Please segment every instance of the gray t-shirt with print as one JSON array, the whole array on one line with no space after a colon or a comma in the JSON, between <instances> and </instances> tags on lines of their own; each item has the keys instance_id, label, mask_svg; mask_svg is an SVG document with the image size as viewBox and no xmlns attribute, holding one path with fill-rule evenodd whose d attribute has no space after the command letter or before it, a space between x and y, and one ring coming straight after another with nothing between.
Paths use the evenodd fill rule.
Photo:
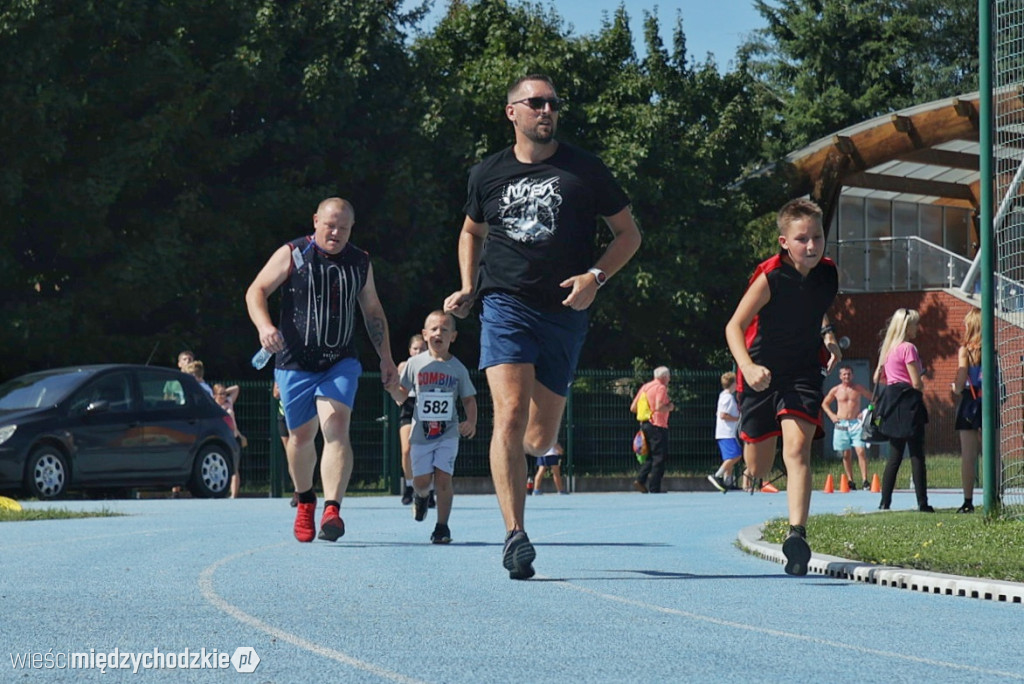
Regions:
<instances>
[{"instance_id":1,"label":"gray t-shirt with print","mask_svg":"<svg viewBox=\"0 0 1024 684\"><path fill-rule=\"evenodd\" d=\"M427 444L439 439L459 438L456 399L475 395L476 391L465 366L454 355L446 361L438 361L427 351L408 359L399 381L402 387L414 391L416 396L416 407L413 418L410 442L414 444Z\"/></svg>"}]
</instances>

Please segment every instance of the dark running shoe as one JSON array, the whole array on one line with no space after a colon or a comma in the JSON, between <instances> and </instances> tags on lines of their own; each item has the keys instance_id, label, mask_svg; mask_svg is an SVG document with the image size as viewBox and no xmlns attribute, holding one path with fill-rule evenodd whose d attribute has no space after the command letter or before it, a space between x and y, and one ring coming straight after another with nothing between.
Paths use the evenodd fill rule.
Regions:
<instances>
[{"instance_id":1,"label":"dark running shoe","mask_svg":"<svg viewBox=\"0 0 1024 684\"><path fill-rule=\"evenodd\" d=\"M345 534L345 526L343 521L340 517L338 507L332 505L325 508L321 521L321 528L318 539L334 542Z\"/></svg>"},{"instance_id":2,"label":"dark running shoe","mask_svg":"<svg viewBox=\"0 0 1024 684\"><path fill-rule=\"evenodd\" d=\"M435 497L434 490L430 490L427 499L427 504L428 508L432 509L436 508L436 502Z\"/></svg>"},{"instance_id":3,"label":"dark running shoe","mask_svg":"<svg viewBox=\"0 0 1024 684\"><path fill-rule=\"evenodd\" d=\"M437 523L431 536L430 539L433 544L448 544L452 542L450 530L448 526L440 523Z\"/></svg>"},{"instance_id":4,"label":"dark running shoe","mask_svg":"<svg viewBox=\"0 0 1024 684\"><path fill-rule=\"evenodd\" d=\"M870 491L871 487L871 485L869 481L865 479L862 484L862 490L868 492Z\"/></svg>"},{"instance_id":5,"label":"dark running shoe","mask_svg":"<svg viewBox=\"0 0 1024 684\"><path fill-rule=\"evenodd\" d=\"M920 512L929 513L935 513L935 509L930 505L926 504L918 507Z\"/></svg>"},{"instance_id":6,"label":"dark running shoe","mask_svg":"<svg viewBox=\"0 0 1024 684\"><path fill-rule=\"evenodd\" d=\"M294 508L297 507L298 503L298 493L294 491L290 502L290 506Z\"/></svg>"},{"instance_id":7,"label":"dark running shoe","mask_svg":"<svg viewBox=\"0 0 1024 684\"><path fill-rule=\"evenodd\" d=\"M788 536L782 546L782 550L787 560L785 567L785 573L792 575L806 575L808 571L808 566L811 555L811 550L803 534L796 530L791 528Z\"/></svg>"},{"instance_id":8,"label":"dark running shoe","mask_svg":"<svg viewBox=\"0 0 1024 684\"><path fill-rule=\"evenodd\" d=\"M414 493L413 487L409 486L405 486L403 494L401 500L402 505L410 505L413 500Z\"/></svg>"},{"instance_id":9,"label":"dark running shoe","mask_svg":"<svg viewBox=\"0 0 1024 684\"><path fill-rule=\"evenodd\" d=\"M515 530L508 533L504 546L503 557L503 566L509 573L510 579L523 580L531 578L535 573L532 563L537 555L524 530Z\"/></svg>"},{"instance_id":10,"label":"dark running shoe","mask_svg":"<svg viewBox=\"0 0 1024 684\"><path fill-rule=\"evenodd\" d=\"M294 535L297 540L304 543L313 541L316 533L314 515L315 517L316 501L312 503L305 503L299 502L296 507L296 516L293 529Z\"/></svg>"},{"instance_id":11,"label":"dark running shoe","mask_svg":"<svg viewBox=\"0 0 1024 684\"><path fill-rule=\"evenodd\" d=\"M428 498L415 495L413 505L413 512L414 520L418 521L423 521L426 517L428 505Z\"/></svg>"},{"instance_id":12,"label":"dark running shoe","mask_svg":"<svg viewBox=\"0 0 1024 684\"><path fill-rule=\"evenodd\" d=\"M976 510L972 502L965 501L962 505L955 513L964 513L962 514L972 513Z\"/></svg>"},{"instance_id":13,"label":"dark running shoe","mask_svg":"<svg viewBox=\"0 0 1024 684\"><path fill-rule=\"evenodd\" d=\"M707 480L718 490L723 493L725 493L728 491L728 487L722 478L716 475L712 474L707 476Z\"/></svg>"}]
</instances>

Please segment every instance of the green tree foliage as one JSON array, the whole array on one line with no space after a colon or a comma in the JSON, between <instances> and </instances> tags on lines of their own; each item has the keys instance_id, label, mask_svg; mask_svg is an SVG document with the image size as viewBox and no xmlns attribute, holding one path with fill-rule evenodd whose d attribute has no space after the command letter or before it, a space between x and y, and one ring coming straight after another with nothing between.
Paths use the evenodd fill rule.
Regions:
<instances>
[{"instance_id":1,"label":"green tree foliage","mask_svg":"<svg viewBox=\"0 0 1024 684\"><path fill-rule=\"evenodd\" d=\"M220 0L82 0L15 0L0 7L0 243L0 377L69 363L144 361L156 347L155 363L171 363L178 349L190 346L206 362L211 378L240 375L257 343L242 302L245 288L275 247L307 231L318 200L335 194L351 199L357 211L353 242L370 252L399 358L406 339L457 285L456 246L469 167L514 139L502 108L508 83L529 72L549 72L567 101L558 136L601 155L627 190L645 239L639 255L598 297L583 365L624 368L633 358L650 365L694 366L722 361L722 328L756 259L775 247L769 215L785 198L784 180L766 174L738 184L745 175L816 136L892 108L969 88L973 11L949 0L758 3L770 26L740 53L731 72L688 58L681 17L667 47L652 16L644 21L645 58L637 57L625 10L620 8L593 35L573 36L551 5L503 0L447 0L447 14L435 29L408 39L424 9L402 13L400 0ZM458 352L470 364L475 358L475 321L465 322ZM602 227L597 248L611 237Z\"/></svg>"},{"instance_id":2,"label":"green tree foliage","mask_svg":"<svg viewBox=\"0 0 1024 684\"><path fill-rule=\"evenodd\" d=\"M2 336L0 372L92 361L144 361L156 342L164 344L157 358L168 362L182 345L198 349L214 376L237 369L257 342L241 303L245 286L275 247L309 229L309 220L320 198L341 193L354 201L360 222L354 242L380 255L391 238L372 228L405 223L400 211L418 158L402 146L413 128L405 117L411 74L396 1L370 3L330 0L284 3L237 0L213 3L191 0L169 3L124 0L101 3L42 1L20 3L0 19L0 49L4 53L0 131L6 160L0 177L0 211L5 259L2 312L10 330Z\"/></svg>"},{"instance_id":3,"label":"green tree foliage","mask_svg":"<svg viewBox=\"0 0 1024 684\"><path fill-rule=\"evenodd\" d=\"M747 63L764 88L773 95L775 106L765 111L774 134L769 140L768 155L775 157L846 126L895 110L975 88L977 69L977 4L958 0L755 0L755 5L768 25L740 49L740 61Z\"/></svg>"}]
</instances>

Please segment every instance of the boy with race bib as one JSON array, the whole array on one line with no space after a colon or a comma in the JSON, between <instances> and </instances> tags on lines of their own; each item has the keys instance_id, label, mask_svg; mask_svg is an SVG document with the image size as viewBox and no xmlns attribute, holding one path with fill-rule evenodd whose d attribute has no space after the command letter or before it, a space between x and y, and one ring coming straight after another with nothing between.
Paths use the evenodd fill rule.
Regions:
<instances>
[{"instance_id":1,"label":"boy with race bib","mask_svg":"<svg viewBox=\"0 0 1024 684\"><path fill-rule=\"evenodd\" d=\"M413 416L410 443L414 493L413 519L420 522L426 518L430 485L433 478L436 499L437 521L430 540L436 544L451 543L451 535L448 524L453 498L452 478L460 437L472 438L475 434L477 416L476 391L465 366L449 352L449 347L457 336L454 317L441 311L434 311L427 316L422 333L427 345L427 351L409 359L402 371L398 385L391 392L393 398L401 404L413 391L417 398ZM459 423L456 407L456 400L461 398L467 419Z\"/></svg>"}]
</instances>

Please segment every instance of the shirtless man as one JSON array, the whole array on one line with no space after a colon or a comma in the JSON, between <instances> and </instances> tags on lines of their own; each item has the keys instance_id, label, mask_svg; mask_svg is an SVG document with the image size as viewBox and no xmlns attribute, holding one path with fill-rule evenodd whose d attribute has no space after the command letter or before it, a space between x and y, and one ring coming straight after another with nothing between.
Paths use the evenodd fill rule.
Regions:
<instances>
[{"instance_id":1,"label":"shirtless man","mask_svg":"<svg viewBox=\"0 0 1024 684\"><path fill-rule=\"evenodd\" d=\"M864 489L869 489L866 443L861 439L861 425L859 419L861 408L861 397L871 400L872 394L862 386L853 382L853 369L847 365L841 365L839 372L840 384L833 387L823 399L822 409L834 423L833 447L836 452L842 453L843 465L852 490L857 489L853 475L851 449L856 450ZM836 402L836 411L831 410L832 402Z\"/></svg>"}]
</instances>

